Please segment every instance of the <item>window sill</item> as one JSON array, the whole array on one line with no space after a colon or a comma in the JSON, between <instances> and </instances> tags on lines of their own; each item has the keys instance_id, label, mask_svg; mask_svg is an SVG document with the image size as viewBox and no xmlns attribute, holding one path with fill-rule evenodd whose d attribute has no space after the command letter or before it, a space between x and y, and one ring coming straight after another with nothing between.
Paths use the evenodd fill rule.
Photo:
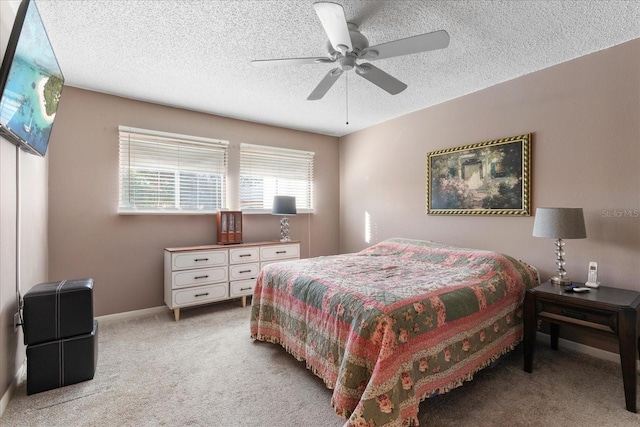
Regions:
<instances>
[{"instance_id":1,"label":"window sill","mask_svg":"<svg viewBox=\"0 0 640 427\"><path fill-rule=\"evenodd\" d=\"M163 210L155 210L133 209L119 209L117 213L119 215L216 215L218 211L184 210L169 209Z\"/></svg>"}]
</instances>

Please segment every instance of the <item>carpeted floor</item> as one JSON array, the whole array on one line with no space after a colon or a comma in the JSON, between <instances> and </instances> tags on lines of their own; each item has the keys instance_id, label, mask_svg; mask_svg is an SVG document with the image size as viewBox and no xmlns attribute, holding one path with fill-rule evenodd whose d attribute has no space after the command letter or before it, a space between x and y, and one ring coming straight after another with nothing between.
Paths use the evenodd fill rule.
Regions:
<instances>
[{"instance_id":1,"label":"carpeted floor","mask_svg":"<svg viewBox=\"0 0 640 427\"><path fill-rule=\"evenodd\" d=\"M243 308L235 301L182 311L180 322L175 322L171 312L131 320L102 322L99 331L99 356L95 379L82 383L29 396L26 395L26 380L21 383L0 421L1 426L270 426L340 427L345 422L336 415L330 405L331 393L319 379L277 345L253 342L249 337L249 307ZM625 411L621 372L617 364L562 350L555 352L543 345L537 345L532 375L523 372L521 348L504 357L492 367L478 374L474 380L448 394L428 399L421 404L420 426L453 426L640 426L640 415Z\"/></svg>"}]
</instances>

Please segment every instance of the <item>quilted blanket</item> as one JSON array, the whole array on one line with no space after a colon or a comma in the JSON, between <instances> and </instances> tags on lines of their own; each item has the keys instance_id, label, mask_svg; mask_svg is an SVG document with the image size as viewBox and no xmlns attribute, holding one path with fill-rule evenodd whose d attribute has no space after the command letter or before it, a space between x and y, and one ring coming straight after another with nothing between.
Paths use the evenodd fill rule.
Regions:
<instances>
[{"instance_id":1,"label":"quilted blanket","mask_svg":"<svg viewBox=\"0 0 640 427\"><path fill-rule=\"evenodd\" d=\"M268 265L259 274L253 296L250 329L252 339L279 344L321 378L333 390L332 405L338 414L347 419L345 426L401 426L418 425L419 402L432 395L444 393L471 379L475 373L512 349L522 339L522 304L526 289L537 285L538 277L534 268L509 256L493 252L458 248L430 242L404 239L389 239L357 253L322 257Z\"/></svg>"}]
</instances>

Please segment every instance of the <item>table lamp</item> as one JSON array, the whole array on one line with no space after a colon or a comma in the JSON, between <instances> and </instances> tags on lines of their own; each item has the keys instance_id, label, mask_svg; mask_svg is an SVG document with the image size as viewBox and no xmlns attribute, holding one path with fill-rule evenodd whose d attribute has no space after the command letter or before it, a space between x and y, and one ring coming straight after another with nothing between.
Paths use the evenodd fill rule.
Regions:
<instances>
[{"instance_id":1,"label":"table lamp","mask_svg":"<svg viewBox=\"0 0 640 427\"><path fill-rule=\"evenodd\" d=\"M565 262L563 258L565 253L563 248L564 244L563 239L573 239L586 238L586 232L582 208L556 208L544 207L536 209L533 233L533 237L539 237L552 238L556 239L556 254L557 276L551 278L551 282L558 285L566 285L572 282L566 278Z\"/></svg>"},{"instance_id":2,"label":"table lamp","mask_svg":"<svg viewBox=\"0 0 640 427\"><path fill-rule=\"evenodd\" d=\"M290 236L290 229L288 216L292 216L297 214L296 205L296 201L294 196L283 196L279 195L274 197L272 209L272 215L283 215L280 221L281 237L281 242L286 242L291 241Z\"/></svg>"}]
</instances>

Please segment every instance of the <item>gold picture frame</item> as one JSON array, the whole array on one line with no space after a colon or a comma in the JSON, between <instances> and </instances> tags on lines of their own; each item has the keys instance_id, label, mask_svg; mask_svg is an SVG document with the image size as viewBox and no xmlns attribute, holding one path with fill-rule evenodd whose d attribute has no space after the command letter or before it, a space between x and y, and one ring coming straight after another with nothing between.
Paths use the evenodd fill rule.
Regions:
<instances>
[{"instance_id":1,"label":"gold picture frame","mask_svg":"<svg viewBox=\"0 0 640 427\"><path fill-rule=\"evenodd\" d=\"M426 181L426 213L432 215L511 215L530 216L531 150L531 134L515 136L429 152L426 157L427 176Z\"/></svg>"}]
</instances>

